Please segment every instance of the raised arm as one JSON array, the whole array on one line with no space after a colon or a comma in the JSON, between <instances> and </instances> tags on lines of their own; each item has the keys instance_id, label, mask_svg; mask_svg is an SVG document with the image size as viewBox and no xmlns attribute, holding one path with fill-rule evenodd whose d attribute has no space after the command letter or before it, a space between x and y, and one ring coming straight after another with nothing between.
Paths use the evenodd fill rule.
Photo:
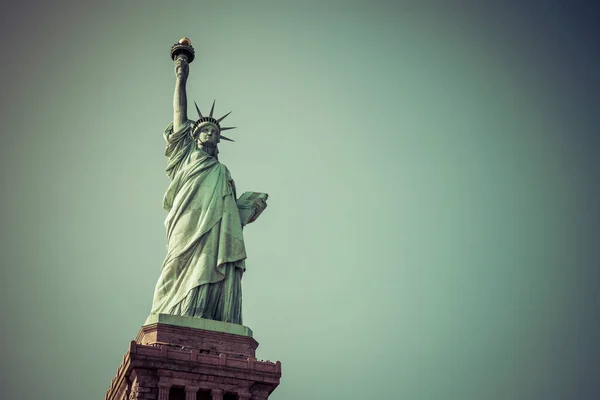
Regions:
<instances>
[{"instance_id":1,"label":"raised arm","mask_svg":"<svg viewBox=\"0 0 600 400\"><path fill-rule=\"evenodd\" d=\"M175 60L175 66L176 82L173 101L173 109L174 113L173 118L173 132L178 132L187 121L187 107L186 84L189 71L188 59L185 55L179 54Z\"/></svg>"}]
</instances>

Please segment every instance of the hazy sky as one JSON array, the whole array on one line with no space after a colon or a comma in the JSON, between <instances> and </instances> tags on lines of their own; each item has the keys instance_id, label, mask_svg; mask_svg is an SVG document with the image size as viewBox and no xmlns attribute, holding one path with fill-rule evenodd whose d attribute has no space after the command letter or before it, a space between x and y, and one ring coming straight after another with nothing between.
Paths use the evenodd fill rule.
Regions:
<instances>
[{"instance_id":1,"label":"hazy sky","mask_svg":"<svg viewBox=\"0 0 600 400\"><path fill-rule=\"evenodd\" d=\"M102 399L128 346L150 311L152 296L166 250L162 198L167 185L162 131L171 120L174 74L169 47L184 35L190 37L198 54L189 71L188 98L207 110L215 98L217 116L233 110L226 123L239 128L228 133L237 142L221 144L220 158L232 172L240 193L248 190L269 192L269 207L256 223L245 229L248 269L243 279L244 321L259 342L258 358L282 361L283 377L271 400L332 399L498 400L503 399L596 399L600 397L599 298L594 291L599 285L600 80L599 9L546 3L545 8L507 3L492 7L443 2L350 1L244 2L211 1L43 2L7 3L1 14L0 112L4 129L0 148L2 245L2 366L0 399Z\"/></svg>"}]
</instances>

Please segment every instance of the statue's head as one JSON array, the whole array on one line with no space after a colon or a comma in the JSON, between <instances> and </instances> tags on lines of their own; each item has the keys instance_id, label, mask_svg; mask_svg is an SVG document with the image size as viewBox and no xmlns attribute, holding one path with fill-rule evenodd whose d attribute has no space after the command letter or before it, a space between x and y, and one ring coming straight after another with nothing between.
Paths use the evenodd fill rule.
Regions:
<instances>
[{"instance_id":1,"label":"statue's head","mask_svg":"<svg viewBox=\"0 0 600 400\"><path fill-rule=\"evenodd\" d=\"M220 140L220 130L218 126L212 123L208 122L203 122L196 126L194 134L199 145L209 147L216 147Z\"/></svg>"},{"instance_id":2,"label":"statue's head","mask_svg":"<svg viewBox=\"0 0 600 400\"><path fill-rule=\"evenodd\" d=\"M197 141L200 146L209 147L216 147L221 139L232 141L234 141L220 134L224 130L234 129L234 127L221 127L220 122L231 113L229 113L218 119L213 118L213 114L215 102L213 102L209 116L203 116L200 111L196 103L195 104L199 117L199 119L194 122L192 129L192 137Z\"/></svg>"}]
</instances>

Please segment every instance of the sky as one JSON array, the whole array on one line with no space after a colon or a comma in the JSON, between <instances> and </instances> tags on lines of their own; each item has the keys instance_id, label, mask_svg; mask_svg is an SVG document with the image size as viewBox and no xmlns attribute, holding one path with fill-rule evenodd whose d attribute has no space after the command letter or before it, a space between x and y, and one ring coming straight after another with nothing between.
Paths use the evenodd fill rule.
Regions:
<instances>
[{"instance_id":1,"label":"sky","mask_svg":"<svg viewBox=\"0 0 600 400\"><path fill-rule=\"evenodd\" d=\"M600 398L599 300L600 204L600 45L599 8L574 2L504 2L494 5L478 2L307 1L201 1L7 2L1 16L0 114L3 127L0 146L0 168L2 368L0 398L102 399L125 353L150 311L152 295L166 251L162 197L168 184L162 132L171 120L175 78L169 47L186 35L197 50L188 81L189 115L193 116L193 99L205 111L216 98L216 116L232 111L225 124L237 127L220 147L220 160L229 167L239 191L269 192L268 209L244 231L248 256L243 282L243 322L253 330L259 359L282 361L282 379L271 400L387 398L424 400L591 399Z\"/></svg>"}]
</instances>

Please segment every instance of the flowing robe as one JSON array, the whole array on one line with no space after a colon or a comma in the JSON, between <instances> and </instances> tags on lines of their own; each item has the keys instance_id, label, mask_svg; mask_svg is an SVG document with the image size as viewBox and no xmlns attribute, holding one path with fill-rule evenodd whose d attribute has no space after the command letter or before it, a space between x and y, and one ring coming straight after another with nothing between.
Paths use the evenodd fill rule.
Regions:
<instances>
[{"instance_id":1,"label":"flowing robe","mask_svg":"<svg viewBox=\"0 0 600 400\"><path fill-rule=\"evenodd\" d=\"M241 278L244 271L246 254L242 231L242 226L235 197L235 188L229 170L214 157L199 149L191 136L192 121L188 121L178 132L173 132L173 124L168 126L164 134L167 145L165 154L168 158L167 174L172 180L164 196L163 207L169 212L165 221L167 240L167 253L154 294L152 313L162 313L192 316L241 324Z\"/></svg>"}]
</instances>

